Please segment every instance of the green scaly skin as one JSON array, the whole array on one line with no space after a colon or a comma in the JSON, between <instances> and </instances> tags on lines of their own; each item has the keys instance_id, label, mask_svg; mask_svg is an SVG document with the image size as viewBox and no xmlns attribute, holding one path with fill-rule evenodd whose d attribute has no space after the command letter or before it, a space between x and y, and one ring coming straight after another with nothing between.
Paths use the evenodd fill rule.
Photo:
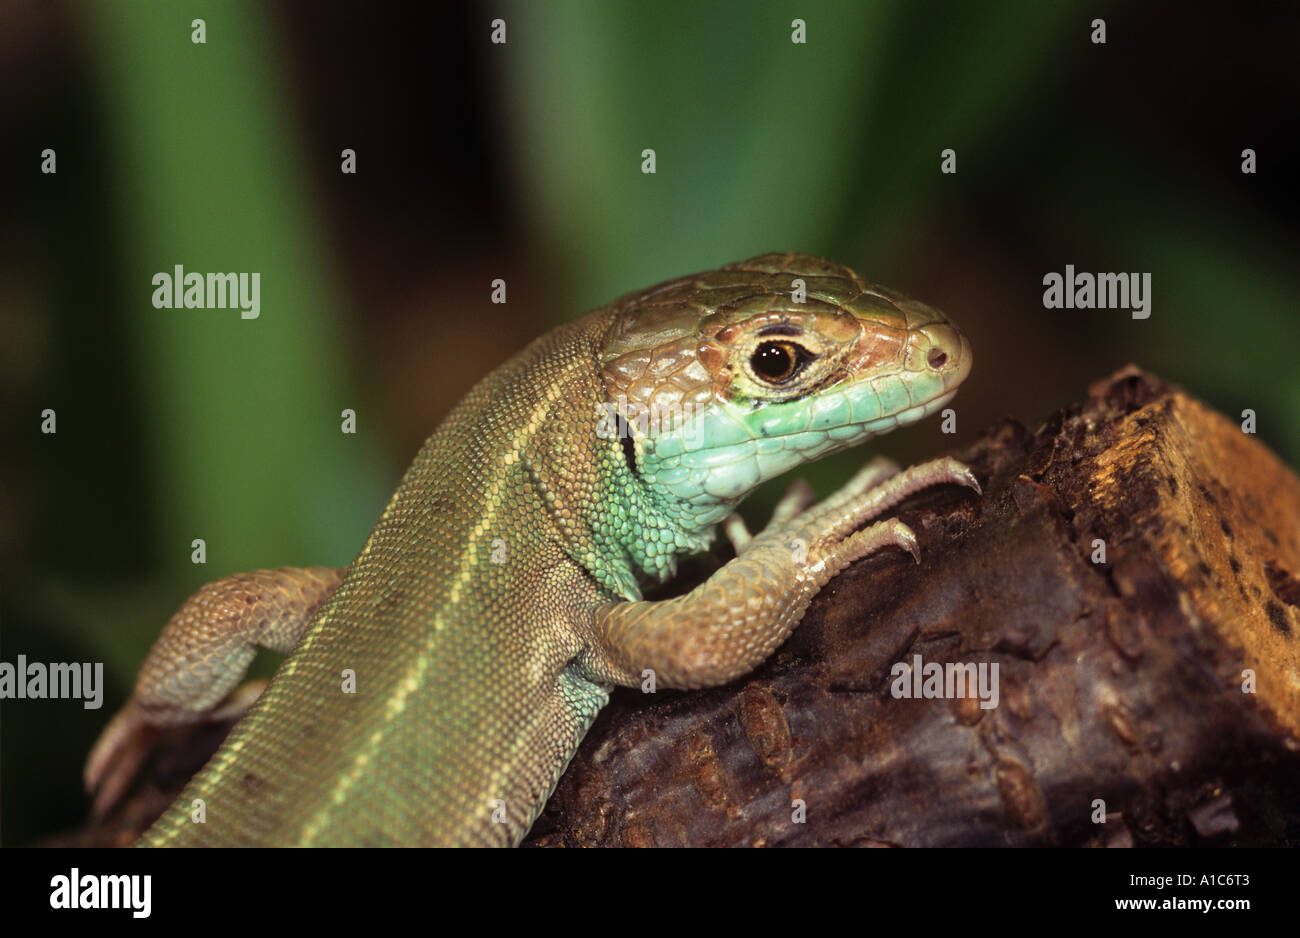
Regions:
<instances>
[{"instance_id":1,"label":"green scaly skin","mask_svg":"<svg viewBox=\"0 0 1300 938\"><path fill-rule=\"evenodd\" d=\"M793 488L766 529L754 538L729 513L765 479L942 409L971 368L970 344L945 316L817 257L768 255L631 294L542 337L480 382L425 443L355 561L345 569L289 568L230 577L204 587L176 613L145 662L132 698L105 731L88 760L86 780L103 812L125 791L159 727L214 719L249 707L215 756L142 839L149 845L518 844L533 822L614 684L694 688L727 682L751 670L787 638L817 591L847 563L890 545L916 553L914 536L897 520L876 520L914 490L946 481L979 488L967 468L943 459L902 472L877 459L833 497L812 508L806 489ZM640 583L672 576L678 557L707 547L724 518L738 556L690 594L660 602L641 601ZM258 645L291 652L267 688L237 686ZM205 823L192 822L198 799Z\"/></svg>"}]
</instances>

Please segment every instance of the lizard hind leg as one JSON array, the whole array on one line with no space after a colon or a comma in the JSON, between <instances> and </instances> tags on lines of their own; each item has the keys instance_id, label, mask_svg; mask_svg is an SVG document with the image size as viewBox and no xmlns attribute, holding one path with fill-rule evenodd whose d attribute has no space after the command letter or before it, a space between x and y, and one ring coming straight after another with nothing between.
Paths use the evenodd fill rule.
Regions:
<instances>
[{"instance_id":1,"label":"lizard hind leg","mask_svg":"<svg viewBox=\"0 0 1300 938\"><path fill-rule=\"evenodd\" d=\"M131 698L109 723L91 750L82 776L87 790L95 794L92 814L103 817L121 798L165 728L221 721L243 713L261 694L266 681L240 683L259 646L281 652L289 652L315 616L315 612L342 580L344 568L312 567L260 571L232 576L204 585L176 611L153 646L139 674Z\"/></svg>"},{"instance_id":2,"label":"lizard hind leg","mask_svg":"<svg viewBox=\"0 0 1300 938\"><path fill-rule=\"evenodd\" d=\"M138 700L132 698L111 720L94 744L84 767L83 780L87 791L94 793L92 816L101 820L122 798L169 724L175 724L178 719L167 720L167 711L150 713ZM255 679L241 685L212 710L185 717L182 721L191 725L220 722L241 716L259 697L269 682L264 679Z\"/></svg>"}]
</instances>

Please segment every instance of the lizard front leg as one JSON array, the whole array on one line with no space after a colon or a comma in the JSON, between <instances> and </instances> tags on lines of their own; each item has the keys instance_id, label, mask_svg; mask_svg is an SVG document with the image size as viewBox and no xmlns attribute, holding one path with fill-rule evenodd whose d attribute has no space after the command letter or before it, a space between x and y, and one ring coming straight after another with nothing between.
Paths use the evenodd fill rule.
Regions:
<instances>
[{"instance_id":1,"label":"lizard front leg","mask_svg":"<svg viewBox=\"0 0 1300 938\"><path fill-rule=\"evenodd\" d=\"M782 644L802 618L812 597L849 563L889 546L901 547L919 561L915 535L897 519L883 520L858 531L859 526L880 516L918 490L941 483L955 483L980 491L972 471L952 458L923 463L899 474L888 462L872 462L838 492L808 511L799 512L808 496L797 488L784 500L764 532L751 539L733 527L730 533L742 543L738 555L692 592L669 600L602 604L592 612L592 644L577 663L599 679L625 685L639 685L644 670L652 670L660 687L695 688L723 684L750 671Z\"/></svg>"},{"instance_id":2,"label":"lizard front leg","mask_svg":"<svg viewBox=\"0 0 1300 938\"><path fill-rule=\"evenodd\" d=\"M86 790L95 792L94 814L101 816L121 797L163 727L217 721L241 714L260 695L266 681L254 681L237 688L259 647L285 653L292 649L319 607L341 581L346 568L312 567L256 571L206 583L177 610L161 633L140 670L131 698L102 732L88 758L84 772Z\"/></svg>"}]
</instances>

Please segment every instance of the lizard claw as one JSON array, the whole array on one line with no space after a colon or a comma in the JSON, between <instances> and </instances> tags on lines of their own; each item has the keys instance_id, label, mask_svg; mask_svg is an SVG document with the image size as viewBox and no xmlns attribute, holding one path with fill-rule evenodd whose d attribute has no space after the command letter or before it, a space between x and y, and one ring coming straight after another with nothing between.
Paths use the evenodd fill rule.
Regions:
<instances>
[{"instance_id":1,"label":"lizard claw","mask_svg":"<svg viewBox=\"0 0 1300 938\"><path fill-rule=\"evenodd\" d=\"M151 750L161 730L147 721L133 698L113 718L97 740L88 757L83 773L83 781L87 792L94 795L91 813L94 820L101 820L119 802Z\"/></svg>"},{"instance_id":2,"label":"lizard claw","mask_svg":"<svg viewBox=\"0 0 1300 938\"><path fill-rule=\"evenodd\" d=\"M918 540L914 532L904 523L894 518L875 523L866 529L855 532L832 549L828 567L832 575L852 563L889 546L896 546L910 554L915 563L920 563L920 552Z\"/></svg>"},{"instance_id":3,"label":"lizard claw","mask_svg":"<svg viewBox=\"0 0 1300 938\"><path fill-rule=\"evenodd\" d=\"M963 464L957 463L947 481L967 487L977 493L982 495L982 488L977 478L972 470Z\"/></svg>"}]
</instances>

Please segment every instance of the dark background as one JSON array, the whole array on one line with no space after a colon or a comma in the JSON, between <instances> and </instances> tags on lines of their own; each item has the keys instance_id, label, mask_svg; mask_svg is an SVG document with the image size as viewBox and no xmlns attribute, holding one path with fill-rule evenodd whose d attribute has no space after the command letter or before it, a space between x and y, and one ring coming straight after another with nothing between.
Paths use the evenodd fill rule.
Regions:
<instances>
[{"instance_id":1,"label":"dark background","mask_svg":"<svg viewBox=\"0 0 1300 938\"><path fill-rule=\"evenodd\" d=\"M583 3L3 2L0 19L0 658L106 662L105 709L87 712L77 701L4 702L0 711L0 800L4 843L29 843L81 822L80 764L166 618L199 583L245 569L351 561L417 446L473 382L548 326L658 280L780 249L820 253L949 312L973 338L976 367L959 397L955 439L928 421L874 445L903 462L955 447L1006 414L1034 425L1128 361L1181 384L1230 415L1254 408L1261 437L1292 465L1300 463L1297 165L1300 5L1276 4L965 2ZM260 271L262 316L246 323L235 311L153 309L151 276L178 263L193 271ZM1080 270L1151 272L1152 318L1115 310L1044 310L1042 277L1069 264ZM824 493L867 456L859 449L808 473ZM508 281L508 305L489 303L491 280ZM957 150L958 174L940 174L940 150ZM57 410L58 435L39 433L42 409ZM342 148L357 150L357 175L339 173ZM358 411L358 434L339 433L342 409ZM192 538L207 540L208 564L190 564ZM507 20L507 44L489 43L492 18ZM1240 173L1244 147L1257 150L1258 174ZM793 18L807 21L807 45L789 42ZM206 19L207 44L190 43L192 18ZM658 174L641 174L643 148L657 150ZM57 150L57 175L40 174L44 148ZM1090 42L1094 17L1106 19L1107 44Z\"/></svg>"}]
</instances>

